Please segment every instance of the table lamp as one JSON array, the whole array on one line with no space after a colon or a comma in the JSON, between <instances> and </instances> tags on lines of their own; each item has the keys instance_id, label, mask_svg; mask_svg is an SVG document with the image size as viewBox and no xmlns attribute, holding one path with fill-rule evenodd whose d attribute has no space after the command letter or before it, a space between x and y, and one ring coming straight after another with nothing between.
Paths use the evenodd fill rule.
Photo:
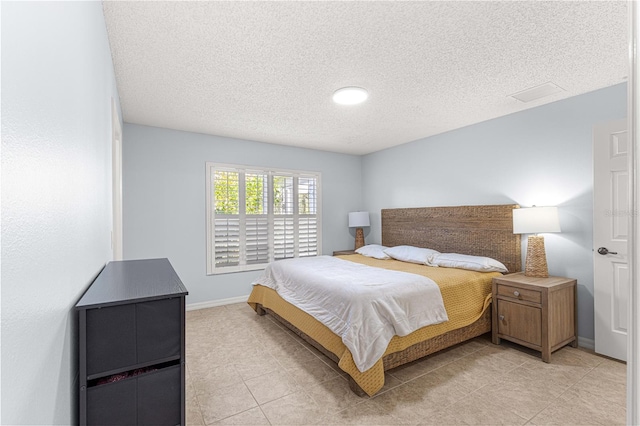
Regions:
<instances>
[{"instance_id":1,"label":"table lamp","mask_svg":"<svg viewBox=\"0 0 640 426\"><path fill-rule=\"evenodd\" d=\"M530 208L521 208L513 210L513 234L535 234L553 232L560 232L560 227L557 207L538 207L534 206ZM544 237L540 235L529 235L528 240L525 268L525 276L544 278L549 277L544 243Z\"/></svg>"},{"instance_id":2,"label":"table lamp","mask_svg":"<svg viewBox=\"0 0 640 426\"><path fill-rule=\"evenodd\" d=\"M363 227L367 227L370 226L369 212L351 212L348 214L349 224L349 228L356 228L355 243L355 250L356 250L365 245L364 238Z\"/></svg>"}]
</instances>

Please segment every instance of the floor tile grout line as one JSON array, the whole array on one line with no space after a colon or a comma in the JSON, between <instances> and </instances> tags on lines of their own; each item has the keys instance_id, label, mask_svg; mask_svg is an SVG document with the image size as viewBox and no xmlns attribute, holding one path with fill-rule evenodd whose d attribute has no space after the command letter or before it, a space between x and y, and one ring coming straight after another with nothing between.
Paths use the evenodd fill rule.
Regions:
<instances>
[{"instance_id":1,"label":"floor tile grout line","mask_svg":"<svg viewBox=\"0 0 640 426\"><path fill-rule=\"evenodd\" d=\"M188 374L185 374L185 383L186 381L186 376L188 375L190 379L189 380L189 384L193 390L192 389L193 394L193 398L195 401L198 411L199 416L200 414L200 419L202 420L202 424L205 425L204 417L200 403L192 383L191 372L187 362L185 362L185 370L188 370ZM187 403L185 400L185 421L186 419L186 415ZM186 382L185 384L185 398L186 400L186 395L187 389Z\"/></svg>"},{"instance_id":2,"label":"floor tile grout line","mask_svg":"<svg viewBox=\"0 0 640 426\"><path fill-rule=\"evenodd\" d=\"M585 377L591 372L595 369L595 367L591 367L591 369L587 372L579 379L557 395L554 399L549 402L541 409L536 412L531 418L527 419L527 423L531 422L536 417L541 413L553 405L555 401L568 391L579 383ZM517 416L517 413L513 413L516 414Z\"/></svg>"},{"instance_id":3,"label":"floor tile grout line","mask_svg":"<svg viewBox=\"0 0 640 426\"><path fill-rule=\"evenodd\" d=\"M269 425L271 425L273 424L264 411L261 405L258 406L258 407L267 421Z\"/></svg>"},{"instance_id":4,"label":"floor tile grout line","mask_svg":"<svg viewBox=\"0 0 640 426\"><path fill-rule=\"evenodd\" d=\"M480 346L466 347L463 351L468 350L469 352L462 355L459 353L453 358L441 365L428 371L422 372L416 376L406 381L403 381L394 376L394 378L398 380L398 384L384 391L384 393L391 390L401 388L404 384L409 384L419 378L435 372L452 363L478 353L492 347L491 345L479 341ZM583 356L580 366L589 368L583 370L578 381L569 385L567 388L562 390L559 395L564 395L572 389L578 389L581 382L594 373L597 367L605 361L597 359L590 359ZM336 371L335 367L329 363L324 355L315 351L303 342L299 336L297 336L278 325L272 318L266 317L281 331L285 332L289 338L293 339L297 344L303 346L308 351L312 353L315 357L320 359L325 365ZM526 421L527 424L531 424L532 420L542 412L552 405L554 401L550 401L546 406L536 413L528 420L523 417L520 414L512 413ZM268 418L263 408L264 404L257 404L257 400L251 391L249 391L258 407L260 407L261 412L268 424L274 424ZM522 361L518 364L511 359L503 359L515 365L508 371L512 371L527 364L530 360ZM259 326L256 326L252 323L247 329L253 333L254 337L259 336L262 331ZM372 398L364 399L355 403L336 412L340 412L351 409L356 406L372 400ZM571 366L574 362L573 358L574 354L570 349L564 354L570 354L569 365L564 366L569 368L565 371L571 372ZM311 397L315 404L322 407L318 401L310 395L310 388L303 387L302 390L304 394ZM201 407L200 401L197 396L195 399L199 413L204 423L204 416ZM193 338L198 339L198 332L205 332L209 327L205 327L192 333ZM482 388L489 385L487 385L475 390L469 394L480 393ZM332 380L339 377L344 380L344 375L337 375L328 380ZM278 361L278 366L283 367L277 356L270 355ZM322 380L315 386L319 386L327 380ZM493 358L495 355L489 352L486 354ZM246 380L243 379L244 386L248 389L248 385L246 384ZM190 366L187 371L191 372L192 368ZM391 372L386 373L393 376ZM239 414L247 410L236 413ZM314 421L310 417L309 421ZM401 420L398 416L397 419ZM267 350L265 346L264 350ZM268 330L263 330L267 332Z\"/></svg>"},{"instance_id":5,"label":"floor tile grout line","mask_svg":"<svg viewBox=\"0 0 640 426\"><path fill-rule=\"evenodd\" d=\"M202 424L206 424L204 418L204 417L200 403L197 397L198 396L194 396L195 401L197 406L198 412L199 416L200 414L200 419L202 420ZM185 412L185 416L186 418L186 414ZM186 407L185 408L186 410Z\"/></svg>"},{"instance_id":6,"label":"floor tile grout line","mask_svg":"<svg viewBox=\"0 0 640 426\"><path fill-rule=\"evenodd\" d=\"M588 376L596 370L597 366L601 364L600 362L599 364L593 367L577 381L570 386L566 389L559 395L557 396L559 397L563 395L569 391L574 388L579 389L578 385ZM583 390L583 392L585 392L595 397L597 397L598 396L592 393L587 390ZM618 403L614 402L608 401L608 403L619 405ZM622 407L626 409L626 401L625 399L625 403ZM610 382L612 381L608 379L603 379L606 380ZM581 397L578 398L582 399Z\"/></svg>"},{"instance_id":7,"label":"floor tile grout line","mask_svg":"<svg viewBox=\"0 0 640 426\"><path fill-rule=\"evenodd\" d=\"M440 408L445 409L469 397L469 396L479 392L482 389L488 386L492 385L492 383L488 383L481 387L470 392L448 404ZM435 372L439 369L445 367L445 366L462 359L475 352L472 352L459 358L457 358L432 370L414 378L409 380L403 384L409 383L412 381L431 373ZM514 367L506 372L507 373L511 372L519 367L525 363L523 362L522 364L516 365L514 363ZM528 421L528 420L516 413L512 412L514 414ZM511 362L506 360L504 361Z\"/></svg>"}]
</instances>

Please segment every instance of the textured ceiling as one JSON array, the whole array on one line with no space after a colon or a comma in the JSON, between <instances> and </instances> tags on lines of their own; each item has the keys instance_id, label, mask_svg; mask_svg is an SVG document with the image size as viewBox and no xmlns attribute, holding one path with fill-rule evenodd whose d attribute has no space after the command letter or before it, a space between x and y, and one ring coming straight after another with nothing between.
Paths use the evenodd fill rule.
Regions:
<instances>
[{"instance_id":1,"label":"textured ceiling","mask_svg":"<svg viewBox=\"0 0 640 426\"><path fill-rule=\"evenodd\" d=\"M628 62L626 1L606 2L595 1L561 2L518 1L514 2L451 1L399 2L117 2L105 1L104 10L124 119L127 122L273 143L355 154L365 154L625 81ZM355 106L334 105L331 94L342 86L362 86L370 92L368 102ZM508 95L551 81L565 90L536 101L521 103Z\"/></svg>"}]
</instances>

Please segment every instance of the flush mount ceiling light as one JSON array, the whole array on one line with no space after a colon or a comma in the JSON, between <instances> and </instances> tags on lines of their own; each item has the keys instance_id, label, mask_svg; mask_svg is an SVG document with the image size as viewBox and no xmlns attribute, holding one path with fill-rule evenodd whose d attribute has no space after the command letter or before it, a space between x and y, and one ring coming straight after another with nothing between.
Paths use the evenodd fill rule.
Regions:
<instances>
[{"instance_id":1,"label":"flush mount ceiling light","mask_svg":"<svg viewBox=\"0 0 640 426\"><path fill-rule=\"evenodd\" d=\"M333 97L333 101L339 104L346 105L353 105L361 103L365 101L368 97L368 92L364 89L360 87L345 87L339 89L334 92Z\"/></svg>"}]
</instances>

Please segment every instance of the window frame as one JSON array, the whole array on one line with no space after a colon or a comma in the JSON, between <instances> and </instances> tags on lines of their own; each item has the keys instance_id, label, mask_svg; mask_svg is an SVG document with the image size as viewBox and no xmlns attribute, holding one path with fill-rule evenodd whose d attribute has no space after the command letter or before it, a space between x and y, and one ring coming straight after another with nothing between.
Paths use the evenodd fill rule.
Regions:
<instances>
[{"instance_id":1,"label":"window frame","mask_svg":"<svg viewBox=\"0 0 640 426\"><path fill-rule=\"evenodd\" d=\"M206 162L206 245L207 275L215 275L239 272L262 270L270 263L274 261L274 225L275 221L273 193L273 175L293 176L294 180L293 216L294 222L294 258L299 258L300 217L316 217L316 230L317 256L322 255L322 201L321 172L301 170L254 166L226 163ZM240 224L239 244L240 248L240 264L235 266L215 266L215 220L216 216L214 206L214 180L216 171L224 171L239 172L239 192L238 196L239 208L238 217ZM246 264L246 237L243 232L246 225L246 204L246 186L241 187L240 182L245 182L245 176L252 173L265 173L268 177L268 210L267 214L268 226L268 260L264 263ZM312 177L316 179L316 215L299 214L299 177Z\"/></svg>"}]
</instances>

